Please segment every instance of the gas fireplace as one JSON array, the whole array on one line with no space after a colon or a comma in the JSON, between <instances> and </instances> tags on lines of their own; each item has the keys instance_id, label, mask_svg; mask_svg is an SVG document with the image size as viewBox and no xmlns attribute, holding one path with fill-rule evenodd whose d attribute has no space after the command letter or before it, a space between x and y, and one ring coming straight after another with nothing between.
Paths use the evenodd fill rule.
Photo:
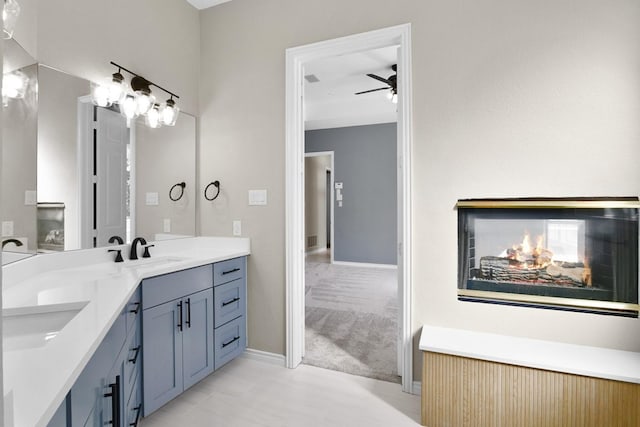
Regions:
<instances>
[{"instance_id":1,"label":"gas fireplace","mask_svg":"<svg viewBox=\"0 0 640 427\"><path fill-rule=\"evenodd\" d=\"M640 202L637 198L545 199L503 199L461 200L457 202L459 246L458 296L460 300L620 315L638 317L638 243Z\"/></svg>"}]
</instances>

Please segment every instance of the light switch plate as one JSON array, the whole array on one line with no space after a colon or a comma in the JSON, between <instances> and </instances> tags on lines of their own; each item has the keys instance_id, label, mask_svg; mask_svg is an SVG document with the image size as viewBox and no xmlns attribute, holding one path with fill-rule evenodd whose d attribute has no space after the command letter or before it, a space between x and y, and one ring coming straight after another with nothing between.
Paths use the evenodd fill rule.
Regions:
<instances>
[{"instance_id":1,"label":"light switch plate","mask_svg":"<svg viewBox=\"0 0 640 427\"><path fill-rule=\"evenodd\" d=\"M267 205L267 190L249 190L248 199L249 197L249 205L255 206L260 205Z\"/></svg>"},{"instance_id":2,"label":"light switch plate","mask_svg":"<svg viewBox=\"0 0 640 427\"><path fill-rule=\"evenodd\" d=\"M12 221L3 221L2 224L2 237L10 237L14 235L14 222Z\"/></svg>"},{"instance_id":3,"label":"light switch plate","mask_svg":"<svg viewBox=\"0 0 640 427\"><path fill-rule=\"evenodd\" d=\"M171 221L169 218L165 218L163 221L163 232L167 233L171 232Z\"/></svg>"},{"instance_id":4,"label":"light switch plate","mask_svg":"<svg viewBox=\"0 0 640 427\"><path fill-rule=\"evenodd\" d=\"M25 193L25 200L24 202L25 206L35 206L37 203L37 192L34 190L26 190Z\"/></svg>"},{"instance_id":5,"label":"light switch plate","mask_svg":"<svg viewBox=\"0 0 640 427\"><path fill-rule=\"evenodd\" d=\"M241 228L241 221L239 220L234 220L233 223L233 235L236 236L241 236L242 233Z\"/></svg>"},{"instance_id":6,"label":"light switch plate","mask_svg":"<svg viewBox=\"0 0 640 427\"><path fill-rule=\"evenodd\" d=\"M157 192L147 192L146 195L146 205L149 206L157 206L159 203L159 197Z\"/></svg>"}]
</instances>

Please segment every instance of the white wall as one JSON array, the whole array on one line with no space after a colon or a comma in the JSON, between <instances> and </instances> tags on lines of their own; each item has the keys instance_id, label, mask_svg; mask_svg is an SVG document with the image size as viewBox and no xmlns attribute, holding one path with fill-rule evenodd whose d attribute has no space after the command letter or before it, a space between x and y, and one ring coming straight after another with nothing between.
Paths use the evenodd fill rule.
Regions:
<instances>
[{"instance_id":1,"label":"white wall","mask_svg":"<svg viewBox=\"0 0 640 427\"><path fill-rule=\"evenodd\" d=\"M113 61L133 71L179 95L178 105L185 111L197 115L199 47L199 30L198 11L185 1L177 0L139 0L135 1L119 0L103 1L58 0L54 1L37 1L37 53L36 58L39 62L94 82L108 78L117 70L108 62ZM162 103L167 95L163 92L155 90ZM127 79L130 74L123 73Z\"/></svg>"},{"instance_id":2,"label":"white wall","mask_svg":"<svg viewBox=\"0 0 640 427\"><path fill-rule=\"evenodd\" d=\"M412 23L414 110L413 178L414 254L414 333L424 323L640 351L640 321L635 319L458 302L456 296L457 228L455 204L459 198L535 196L612 196L640 194L640 120L640 3L634 0L544 0L536 2L521 0L403 0L390 9L387 0L276 1L238 0L202 12L201 119L200 182L213 174L226 183L226 203L200 209L201 228L204 235L230 235L233 218L242 218L245 235L252 238L252 254L249 261L249 344L252 348L284 354L285 342L285 185L283 172L285 163L284 61L286 48L408 22ZM250 188L269 188L269 206L260 208L246 206L246 191ZM416 375L421 366L416 358Z\"/></svg>"}]
</instances>

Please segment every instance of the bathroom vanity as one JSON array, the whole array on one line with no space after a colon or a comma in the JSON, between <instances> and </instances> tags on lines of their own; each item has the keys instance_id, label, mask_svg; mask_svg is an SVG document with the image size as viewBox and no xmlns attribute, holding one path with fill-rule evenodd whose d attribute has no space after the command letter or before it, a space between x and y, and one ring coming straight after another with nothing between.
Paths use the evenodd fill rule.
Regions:
<instances>
[{"instance_id":1,"label":"bathroom vanity","mask_svg":"<svg viewBox=\"0 0 640 427\"><path fill-rule=\"evenodd\" d=\"M113 254L105 248L50 254L32 257L3 267L4 374L5 418L8 426L128 425L137 425L137 421L244 351L246 344L246 257L250 252L249 239L199 237L155 242L151 257L115 263ZM110 249L129 249L125 244Z\"/></svg>"}]
</instances>

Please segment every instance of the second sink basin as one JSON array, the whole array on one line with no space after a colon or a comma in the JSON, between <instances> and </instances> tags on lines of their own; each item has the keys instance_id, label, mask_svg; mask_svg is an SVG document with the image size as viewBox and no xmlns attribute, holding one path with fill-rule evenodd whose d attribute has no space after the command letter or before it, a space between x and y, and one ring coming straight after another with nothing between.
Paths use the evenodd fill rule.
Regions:
<instances>
[{"instance_id":1,"label":"second sink basin","mask_svg":"<svg viewBox=\"0 0 640 427\"><path fill-rule=\"evenodd\" d=\"M26 307L8 308L2 310L3 322L3 351L10 351L30 349L43 346L53 338L86 306L87 302L83 302L61 304L43 305Z\"/></svg>"}]
</instances>

